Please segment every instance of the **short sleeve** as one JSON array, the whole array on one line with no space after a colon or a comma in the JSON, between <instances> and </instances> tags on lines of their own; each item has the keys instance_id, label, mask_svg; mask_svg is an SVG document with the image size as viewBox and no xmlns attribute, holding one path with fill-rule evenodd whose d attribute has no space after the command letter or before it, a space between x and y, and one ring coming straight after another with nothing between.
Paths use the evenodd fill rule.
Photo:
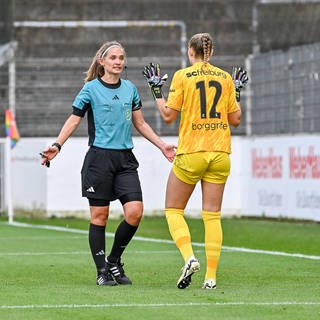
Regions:
<instances>
[{"instance_id":1,"label":"short sleeve","mask_svg":"<svg viewBox=\"0 0 320 320\"><path fill-rule=\"evenodd\" d=\"M75 98L72 105L73 109L73 114L78 116L83 117L90 106L91 104L90 100L90 96L88 88L89 87L85 84L78 94Z\"/></svg>"},{"instance_id":2,"label":"short sleeve","mask_svg":"<svg viewBox=\"0 0 320 320\"><path fill-rule=\"evenodd\" d=\"M232 113L237 111L241 109L240 108L236 100L235 89L235 87L232 79L230 75L229 76L229 96L229 101L228 106L227 113Z\"/></svg>"},{"instance_id":3,"label":"short sleeve","mask_svg":"<svg viewBox=\"0 0 320 320\"><path fill-rule=\"evenodd\" d=\"M133 96L132 107L132 111L135 111L141 109L142 105L141 101L140 96L137 89L135 85L133 85Z\"/></svg>"},{"instance_id":4,"label":"short sleeve","mask_svg":"<svg viewBox=\"0 0 320 320\"><path fill-rule=\"evenodd\" d=\"M90 103L90 96L89 92L88 87L89 86L85 85L83 87L75 98L73 102L72 106L78 108L78 109L82 109L86 107L84 106Z\"/></svg>"},{"instance_id":5,"label":"short sleeve","mask_svg":"<svg viewBox=\"0 0 320 320\"><path fill-rule=\"evenodd\" d=\"M183 94L184 94L183 90L183 86L182 79L183 79L182 74L182 70L176 71L171 82L168 98L166 106L172 109L179 111L181 110L183 103Z\"/></svg>"}]
</instances>

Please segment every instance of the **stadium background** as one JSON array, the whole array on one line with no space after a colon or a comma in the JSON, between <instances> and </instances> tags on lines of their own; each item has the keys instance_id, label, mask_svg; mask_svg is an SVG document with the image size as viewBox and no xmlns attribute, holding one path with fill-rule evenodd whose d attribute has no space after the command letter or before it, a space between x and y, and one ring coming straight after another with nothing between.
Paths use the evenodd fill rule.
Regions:
<instances>
[{"instance_id":1,"label":"stadium background","mask_svg":"<svg viewBox=\"0 0 320 320\"><path fill-rule=\"evenodd\" d=\"M143 100L145 118L157 132L163 136L175 138L178 125L168 126L164 125L154 107L153 102L141 74L142 67L151 60L159 61L165 71L171 76L181 63L181 30L177 27L171 27L85 28L80 26L76 28L25 27L18 23L24 21L80 21L84 20L105 21L164 21L172 20L185 22L187 39L194 33L207 31L212 34L215 44L214 64L229 71L233 65L247 65L251 79L249 88L243 92L243 121L239 129L233 130L233 136L278 138L282 136L305 135L304 143L311 137L313 150L309 155L315 157L315 171L319 169L319 152L318 145L320 128L319 87L320 58L319 53L320 32L319 27L320 1L243 1L195 1L100 1L96 0L82 1L33 1L32 5L27 1L1 1L1 43L12 41L17 43L15 62L16 66L15 115L22 139L47 138L55 137L69 113L74 94L82 87L83 74L96 50L103 41L116 39L125 45L128 56L127 77L137 85ZM1 68L0 98L2 111L9 103L8 86L9 80L8 67L5 63ZM319 219L320 194L311 191L315 220ZM87 134L85 121L74 136L83 137ZM316 176L302 182L311 184L315 190L320 177ZM2 167L1 203L4 204L4 176ZM1 111L0 120L0 132L4 136L4 119ZM268 159L272 142L264 158ZM281 143L275 148L281 151ZM42 177L43 182L51 177Z\"/></svg>"}]
</instances>

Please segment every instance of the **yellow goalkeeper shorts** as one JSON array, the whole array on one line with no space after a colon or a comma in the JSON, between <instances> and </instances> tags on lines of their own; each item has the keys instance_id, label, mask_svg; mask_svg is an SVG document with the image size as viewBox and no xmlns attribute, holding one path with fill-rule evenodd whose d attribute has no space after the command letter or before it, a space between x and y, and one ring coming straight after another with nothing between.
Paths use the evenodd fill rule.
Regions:
<instances>
[{"instance_id":1,"label":"yellow goalkeeper shorts","mask_svg":"<svg viewBox=\"0 0 320 320\"><path fill-rule=\"evenodd\" d=\"M177 178L184 182L188 184L196 184L198 181L203 180L210 183L214 183L219 184L226 183L228 177L230 173L230 158L228 153L222 152L194 152L196 153L182 154L176 156L173 164L173 171Z\"/></svg>"}]
</instances>

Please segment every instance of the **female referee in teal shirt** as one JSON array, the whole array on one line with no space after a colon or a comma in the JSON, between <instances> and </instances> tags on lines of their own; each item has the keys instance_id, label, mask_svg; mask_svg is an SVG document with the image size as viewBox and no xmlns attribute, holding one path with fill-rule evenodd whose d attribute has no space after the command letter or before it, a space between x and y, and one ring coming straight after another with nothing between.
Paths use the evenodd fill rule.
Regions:
<instances>
[{"instance_id":1,"label":"female referee in teal shirt","mask_svg":"<svg viewBox=\"0 0 320 320\"><path fill-rule=\"evenodd\" d=\"M141 102L137 89L131 81L120 78L126 62L125 50L120 43L113 41L102 45L95 55L89 68L85 80L85 84L76 97L73 103L73 111L62 128L55 142L42 153L42 164L48 164L59 152L61 147L77 128L82 118L87 113L89 139L89 149L86 155L81 172L82 178L82 195L88 198L90 207L89 243L92 255L97 271L97 277L96 284L110 286L118 284L124 285L133 283L125 274L121 260L121 255L137 230L143 211L143 205L141 187L137 171L138 163L132 151L133 145L131 129L133 124L139 133L160 149L166 158L172 163L175 153L175 145L166 145L145 121L141 109ZM115 233L113 245L109 255L105 257L105 230L109 213L110 201L119 199L122 204L124 213L124 219L119 225Z\"/></svg>"}]
</instances>

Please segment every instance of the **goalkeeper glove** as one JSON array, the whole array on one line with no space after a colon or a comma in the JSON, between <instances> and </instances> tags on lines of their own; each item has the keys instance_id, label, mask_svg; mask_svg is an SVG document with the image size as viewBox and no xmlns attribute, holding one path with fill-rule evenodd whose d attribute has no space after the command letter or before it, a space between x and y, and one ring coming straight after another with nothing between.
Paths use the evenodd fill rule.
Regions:
<instances>
[{"instance_id":1,"label":"goalkeeper glove","mask_svg":"<svg viewBox=\"0 0 320 320\"><path fill-rule=\"evenodd\" d=\"M158 99L163 98L162 86L165 82L167 80L168 76L167 74L161 77L160 72L160 65L158 64L150 63L149 65L145 66L143 71L142 72L142 73L146 79L149 86L153 95L154 99Z\"/></svg>"},{"instance_id":2,"label":"goalkeeper glove","mask_svg":"<svg viewBox=\"0 0 320 320\"><path fill-rule=\"evenodd\" d=\"M247 83L249 79L247 75L247 71L246 71L240 67L233 67L232 70L232 79L233 79L236 91L236 99L239 103L240 101L240 91Z\"/></svg>"}]
</instances>

